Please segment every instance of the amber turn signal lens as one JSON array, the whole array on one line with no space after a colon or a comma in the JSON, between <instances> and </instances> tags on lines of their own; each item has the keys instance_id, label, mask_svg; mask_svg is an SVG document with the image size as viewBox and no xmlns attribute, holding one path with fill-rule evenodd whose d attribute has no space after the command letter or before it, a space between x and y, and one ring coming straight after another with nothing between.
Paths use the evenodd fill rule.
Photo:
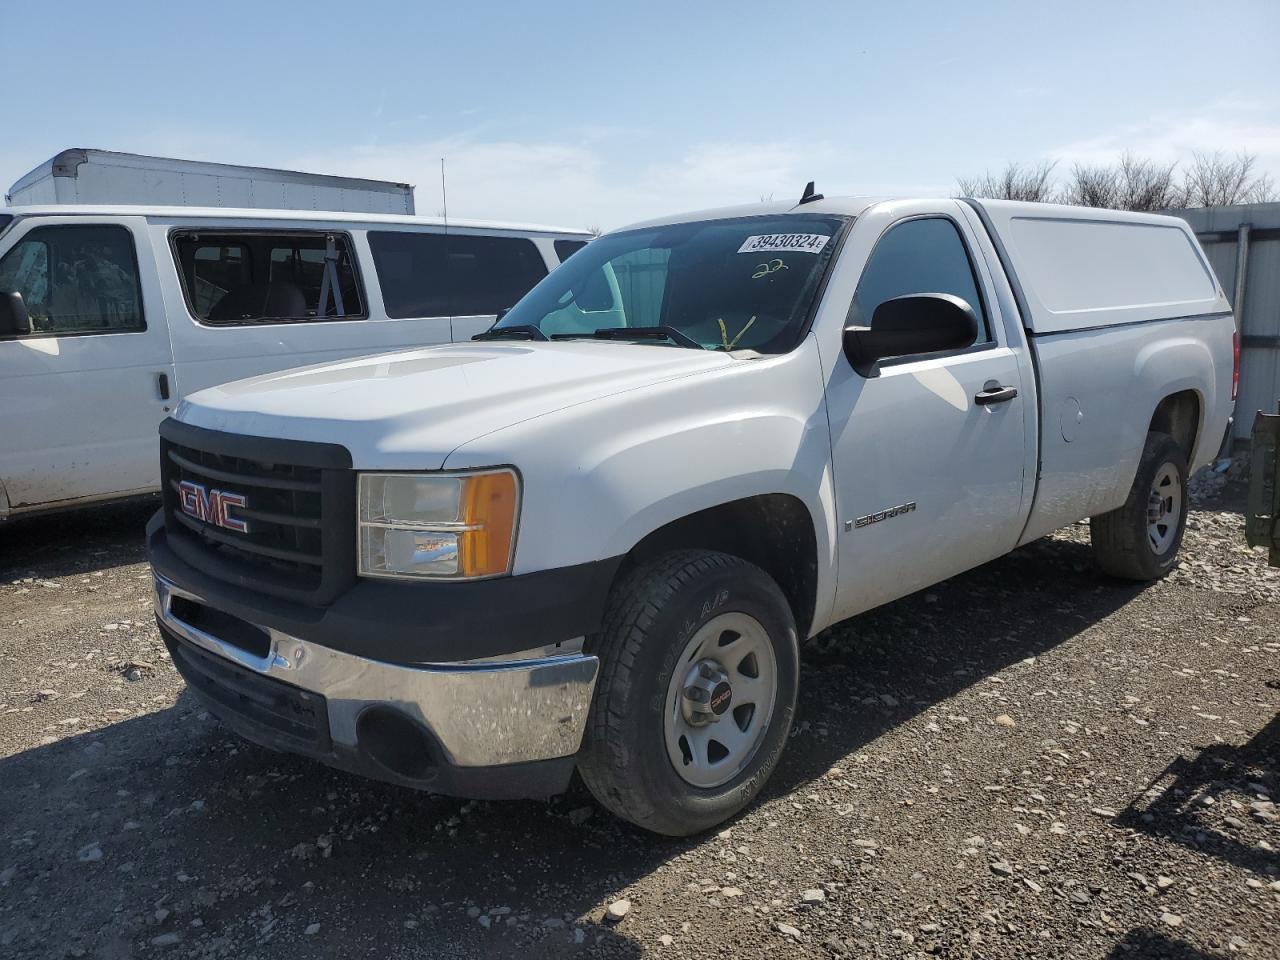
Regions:
<instances>
[{"instance_id":1,"label":"amber turn signal lens","mask_svg":"<svg viewBox=\"0 0 1280 960\"><path fill-rule=\"evenodd\" d=\"M467 578L499 575L509 572L518 505L517 480L512 472L504 471L473 475L464 482L462 511L460 519L469 529L459 538L459 575Z\"/></svg>"}]
</instances>

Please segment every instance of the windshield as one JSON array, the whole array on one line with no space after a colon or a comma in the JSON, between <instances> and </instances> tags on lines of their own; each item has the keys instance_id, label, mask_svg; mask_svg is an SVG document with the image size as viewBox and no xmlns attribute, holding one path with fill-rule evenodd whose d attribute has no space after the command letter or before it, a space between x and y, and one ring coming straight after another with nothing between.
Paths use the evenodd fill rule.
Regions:
<instances>
[{"instance_id":1,"label":"windshield","mask_svg":"<svg viewBox=\"0 0 1280 960\"><path fill-rule=\"evenodd\" d=\"M564 339L587 337L643 341L714 350L753 350L763 353L780 353L793 347L835 248L835 237L848 217L787 215L685 223L605 236L579 251L537 285L482 338L521 337L532 339Z\"/></svg>"}]
</instances>

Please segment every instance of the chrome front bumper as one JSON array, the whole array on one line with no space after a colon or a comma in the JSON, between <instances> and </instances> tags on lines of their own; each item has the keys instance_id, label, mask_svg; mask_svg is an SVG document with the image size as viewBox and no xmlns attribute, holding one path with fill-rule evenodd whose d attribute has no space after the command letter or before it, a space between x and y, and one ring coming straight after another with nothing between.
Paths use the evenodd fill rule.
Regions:
<instances>
[{"instance_id":1,"label":"chrome front bumper","mask_svg":"<svg viewBox=\"0 0 1280 960\"><path fill-rule=\"evenodd\" d=\"M155 610L162 627L183 640L246 669L326 698L329 733L335 746L353 754L358 751L357 720L370 707L394 708L422 726L438 744L444 761L454 767L489 767L572 756L579 749L599 667L597 658L581 652L451 664L395 665L343 653L258 625L269 638L269 651L261 657L184 622L171 609L174 596L208 606L202 598L155 574Z\"/></svg>"}]
</instances>

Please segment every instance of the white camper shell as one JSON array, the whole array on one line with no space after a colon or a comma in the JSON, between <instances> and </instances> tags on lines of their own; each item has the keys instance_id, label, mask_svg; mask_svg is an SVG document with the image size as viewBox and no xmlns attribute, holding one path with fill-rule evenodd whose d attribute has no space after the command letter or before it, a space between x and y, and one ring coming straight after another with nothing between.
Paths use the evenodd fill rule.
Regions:
<instances>
[{"instance_id":1,"label":"white camper shell","mask_svg":"<svg viewBox=\"0 0 1280 960\"><path fill-rule=\"evenodd\" d=\"M93 149L76 148L63 151L17 180L5 197L12 206L47 204L123 204L234 208L319 210L341 212L414 215L414 189L410 184L148 156Z\"/></svg>"},{"instance_id":2,"label":"white camper shell","mask_svg":"<svg viewBox=\"0 0 1280 960\"><path fill-rule=\"evenodd\" d=\"M591 238L586 231L475 221L315 212L81 205L0 207L0 410L0 518L153 492L159 488L156 427L190 393L225 381L392 349L462 342L492 325L493 319Z\"/></svg>"}]
</instances>

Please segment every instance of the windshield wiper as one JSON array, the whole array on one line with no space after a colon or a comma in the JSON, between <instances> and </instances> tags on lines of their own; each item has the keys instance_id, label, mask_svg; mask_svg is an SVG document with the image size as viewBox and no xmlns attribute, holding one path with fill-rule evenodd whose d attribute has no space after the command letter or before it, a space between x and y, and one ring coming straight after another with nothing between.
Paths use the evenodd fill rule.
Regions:
<instances>
[{"instance_id":1,"label":"windshield wiper","mask_svg":"<svg viewBox=\"0 0 1280 960\"><path fill-rule=\"evenodd\" d=\"M677 328L663 325L656 326L599 328L588 334L554 334L550 339L573 339L588 336L599 339L625 340L629 339L652 340L668 340L681 346L698 349L705 349L703 345Z\"/></svg>"},{"instance_id":2,"label":"windshield wiper","mask_svg":"<svg viewBox=\"0 0 1280 960\"><path fill-rule=\"evenodd\" d=\"M470 339L474 341L494 339L526 339L540 341L547 341L548 337L541 329L533 325L514 325L506 327L495 327L475 335Z\"/></svg>"}]
</instances>

